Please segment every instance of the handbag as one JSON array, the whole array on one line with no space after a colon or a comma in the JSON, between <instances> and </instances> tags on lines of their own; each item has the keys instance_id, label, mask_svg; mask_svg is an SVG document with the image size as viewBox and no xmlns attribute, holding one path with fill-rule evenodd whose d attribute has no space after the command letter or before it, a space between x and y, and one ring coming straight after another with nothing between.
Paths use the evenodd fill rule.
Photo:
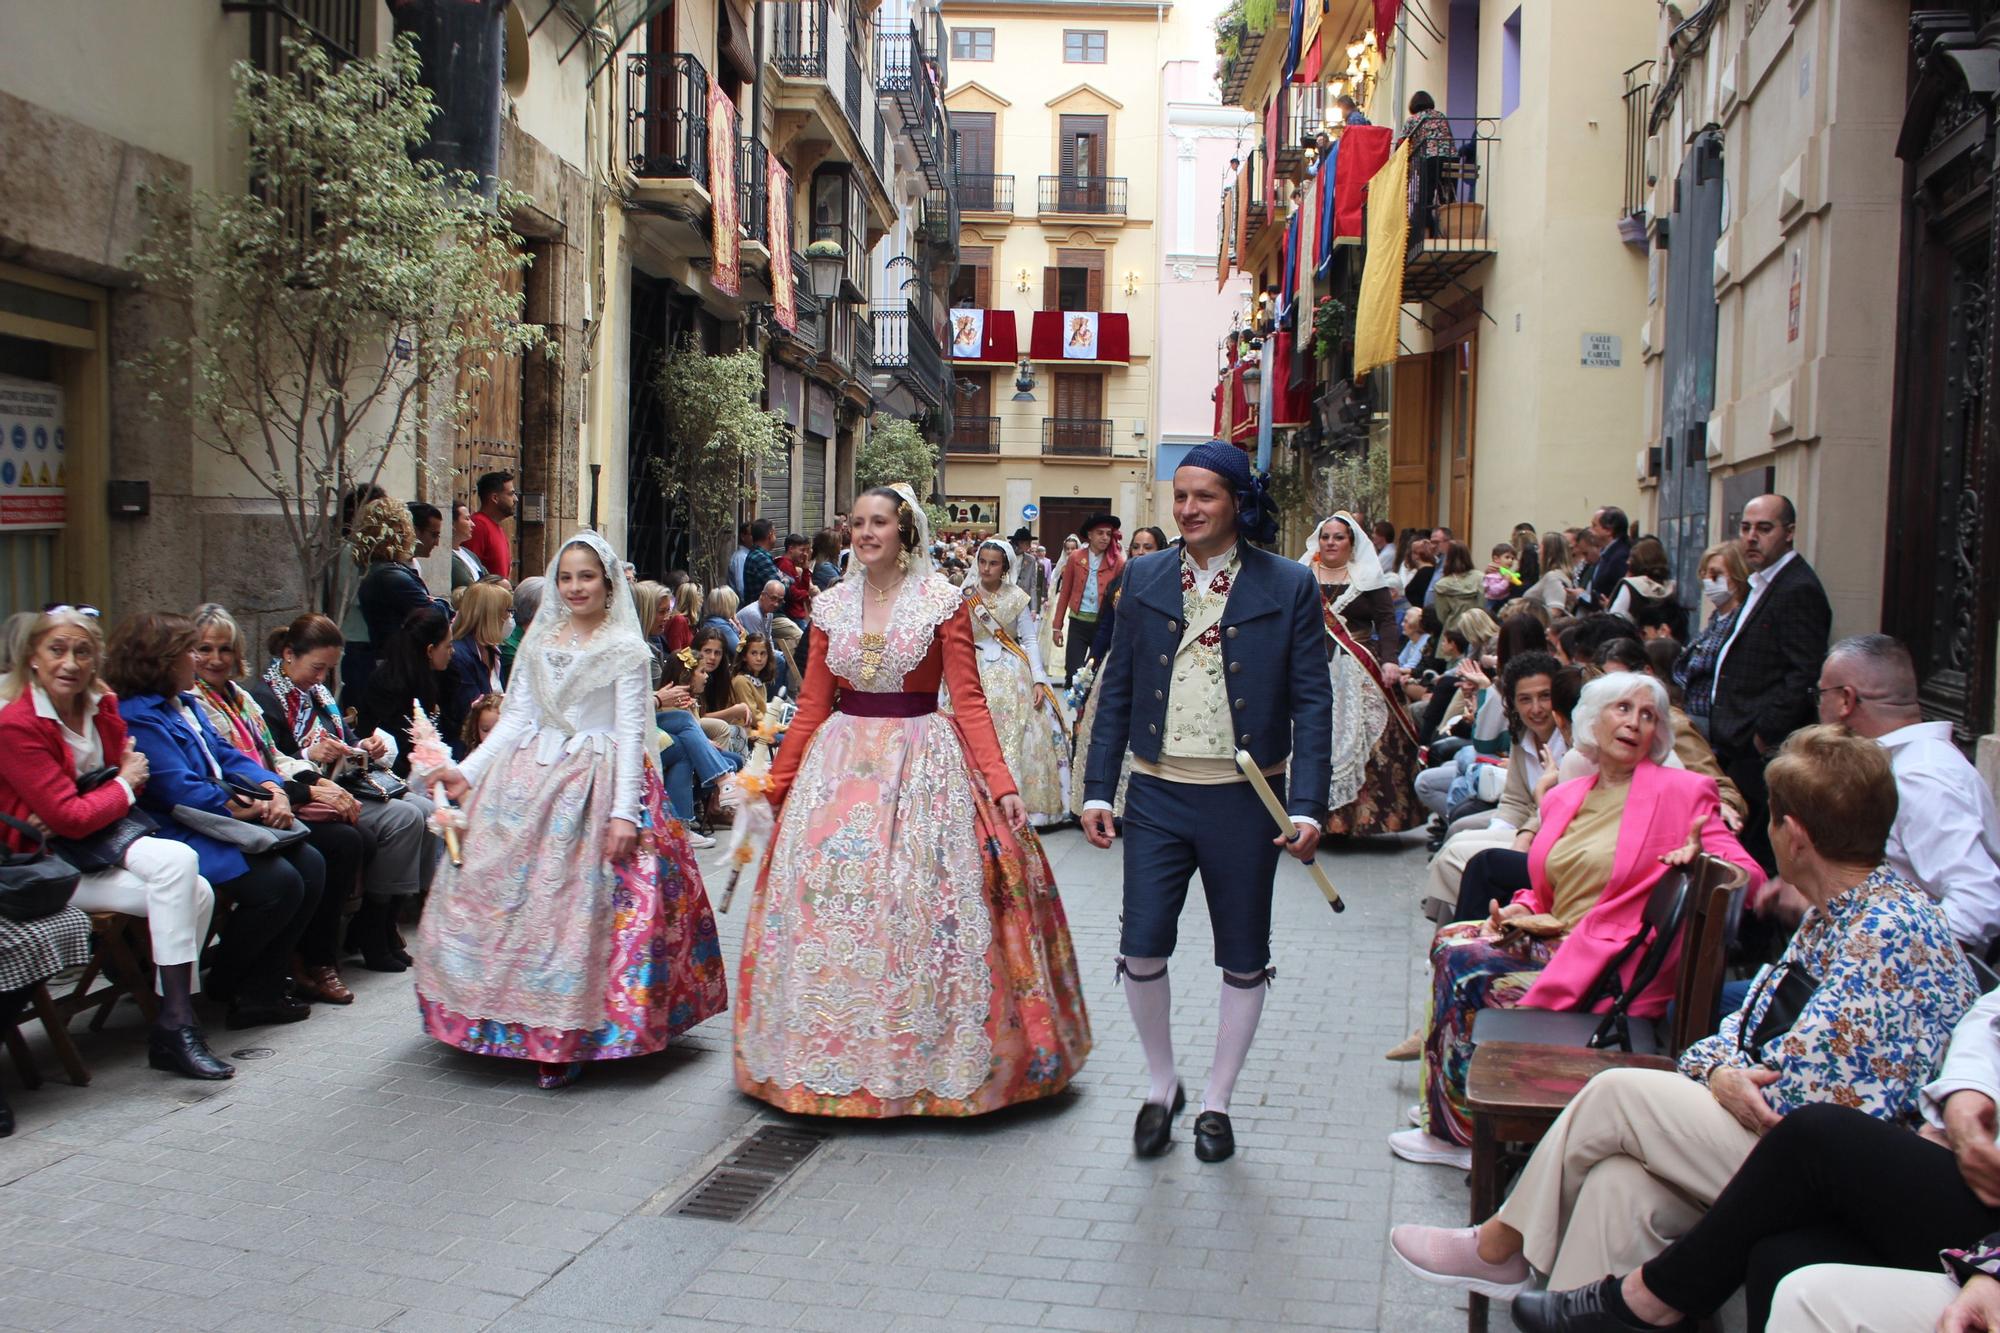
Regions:
<instances>
[{"instance_id":1,"label":"handbag","mask_svg":"<svg viewBox=\"0 0 2000 1333\"><path fill-rule=\"evenodd\" d=\"M186 805L175 805L171 817L188 830L234 846L248 855L258 855L280 851L304 841L311 833L306 823L296 820L289 829L277 829Z\"/></svg>"},{"instance_id":2,"label":"handbag","mask_svg":"<svg viewBox=\"0 0 2000 1333\"><path fill-rule=\"evenodd\" d=\"M1795 964L1785 964L1776 970L1777 979L1770 1000L1756 1026L1746 1039L1739 1029L1739 1048L1754 1060L1764 1061L1768 1046L1786 1035L1795 1024L1817 989L1820 981L1802 967ZM1746 1013L1756 1003L1754 994L1745 1006ZM1769 985L1771 978L1767 975L1763 983Z\"/></svg>"},{"instance_id":3,"label":"handbag","mask_svg":"<svg viewBox=\"0 0 2000 1333\"><path fill-rule=\"evenodd\" d=\"M370 768L345 774L335 780L339 786L360 800L382 802L398 799L408 791L408 785L388 771Z\"/></svg>"},{"instance_id":4,"label":"handbag","mask_svg":"<svg viewBox=\"0 0 2000 1333\"><path fill-rule=\"evenodd\" d=\"M110 824L80 838L51 837L49 841L52 850L82 874L91 874L122 866L129 848L141 838L157 831L159 826L154 818L134 804L121 816ZM102 786L116 776L117 770L114 766L103 766L77 778L78 794L85 794Z\"/></svg>"},{"instance_id":5,"label":"handbag","mask_svg":"<svg viewBox=\"0 0 2000 1333\"><path fill-rule=\"evenodd\" d=\"M1 814L0 820L34 842L35 850L23 853L0 849L0 917L22 922L40 919L55 914L67 906L80 879L79 870L48 850L47 836L26 822Z\"/></svg>"}]
</instances>

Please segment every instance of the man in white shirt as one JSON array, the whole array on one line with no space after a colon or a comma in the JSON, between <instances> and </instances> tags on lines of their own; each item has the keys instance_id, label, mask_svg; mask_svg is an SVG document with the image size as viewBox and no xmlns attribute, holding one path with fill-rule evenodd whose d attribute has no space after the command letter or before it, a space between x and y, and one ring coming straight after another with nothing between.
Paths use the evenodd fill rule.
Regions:
<instances>
[{"instance_id":1,"label":"man in white shirt","mask_svg":"<svg viewBox=\"0 0 2000 1333\"><path fill-rule=\"evenodd\" d=\"M1888 749L1897 784L1898 812L1887 843L1886 861L1941 904L1956 939L1981 957L2000 933L2000 819L1992 792L1952 741L1950 722L1924 722L1918 702L1916 673L1909 652L1889 635L1871 634L1843 639L1829 651L1815 687L1820 721L1842 724Z\"/></svg>"}]
</instances>

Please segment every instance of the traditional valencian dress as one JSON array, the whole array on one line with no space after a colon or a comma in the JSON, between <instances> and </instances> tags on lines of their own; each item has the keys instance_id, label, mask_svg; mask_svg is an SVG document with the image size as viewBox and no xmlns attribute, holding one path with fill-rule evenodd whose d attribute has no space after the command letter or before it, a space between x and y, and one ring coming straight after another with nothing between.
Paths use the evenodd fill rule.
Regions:
<instances>
[{"instance_id":1,"label":"traditional valencian dress","mask_svg":"<svg viewBox=\"0 0 2000 1333\"><path fill-rule=\"evenodd\" d=\"M590 546L610 573L610 614L589 641L576 648L561 647L571 623L563 600L550 596L520 648L500 719L484 743L458 766L472 789L466 801L462 868L441 863L421 924L415 979L426 1032L469 1052L557 1064L620 1058L659 1051L672 1036L726 1009L726 979L715 922L681 824L663 814L661 782L650 753L649 658L620 561L594 533L568 542ZM607 823L615 817L638 826L639 848L615 865L604 856Z\"/></svg>"},{"instance_id":2,"label":"traditional valencian dress","mask_svg":"<svg viewBox=\"0 0 2000 1333\"><path fill-rule=\"evenodd\" d=\"M1038 840L1012 831L995 802L1016 790L994 731L976 661L969 611L956 587L920 560L901 587L883 634L863 634L860 567L815 601L812 657L801 700L771 774L778 819L746 923L735 1022L737 1081L746 1092L787 1111L833 1116L971 1115L1055 1094L1069 1084L1090 1049L1090 1034L1063 908ZM938 712L939 684L949 684L954 713Z\"/></svg>"},{"instance_id":3,"label":"traditional valencian dress","mask_svg":"<svg viewBox=\"0 0 2000 1333\"><path fill-rule=\"evenodd\" d=\"M975 582L968 582L965 594L986 704L1009 772L1013 775L1031 822L1039 826L1057 823L1067 817L1068 742L1053 711L1056 705L1043 694L1048 681L1040 659L1036 628L1027 593L1008 580L989 598Z\"/></svg>"}]
</instances>

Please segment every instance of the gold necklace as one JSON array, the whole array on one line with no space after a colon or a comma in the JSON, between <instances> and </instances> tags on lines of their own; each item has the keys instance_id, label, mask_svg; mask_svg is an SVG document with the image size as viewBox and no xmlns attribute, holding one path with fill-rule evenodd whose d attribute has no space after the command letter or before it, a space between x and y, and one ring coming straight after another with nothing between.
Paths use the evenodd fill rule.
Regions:
<instances>
[{"instance_id":1,"label":"gold necklace","mask_svg":"<svg viewBox=\"0 0 2000 1333\"><path fill-rule=\"evenodd\" d=\"M864 575L864 581L869 590L875 594L875 602L879 605L888 602L893 595L900 590L905 580L900 578L895 585L886 591L879 588L871 579Z\"/></svg>"}]
</instances>

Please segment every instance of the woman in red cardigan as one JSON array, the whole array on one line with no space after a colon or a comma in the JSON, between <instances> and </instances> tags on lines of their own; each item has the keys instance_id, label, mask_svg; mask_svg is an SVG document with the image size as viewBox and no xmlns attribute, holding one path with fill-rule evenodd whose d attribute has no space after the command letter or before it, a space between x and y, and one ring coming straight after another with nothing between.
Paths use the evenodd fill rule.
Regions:
<instances>
[{"instance_id":1,"label":"woman in red cardigan","mask_svg":"<svg viewBox=\"0 0 2000 1333\"><path fill-rule=\"evenodd\" d=\"M82 840L116 823L133 807L148 776L148 760L130 744L114 698L97 677L103 642L95 618L69 607L45 612L34 625L0 692L11 700L0 711L0 750L9 760L0 771L0 811L19 819L37 821L56 837ZM210 1052L192 1007L196 963L211 917L215 898L191 846L149 835L132 843L120 865L82 877L71 901L78 908L126 913L147 918L160 996L159 1013L148 1039L148 1061L153 1068L197 1079L229 1079L235 1070ZM80 791L79 777L115 765L116 775Z\"/></svg>"}]
</instances>

